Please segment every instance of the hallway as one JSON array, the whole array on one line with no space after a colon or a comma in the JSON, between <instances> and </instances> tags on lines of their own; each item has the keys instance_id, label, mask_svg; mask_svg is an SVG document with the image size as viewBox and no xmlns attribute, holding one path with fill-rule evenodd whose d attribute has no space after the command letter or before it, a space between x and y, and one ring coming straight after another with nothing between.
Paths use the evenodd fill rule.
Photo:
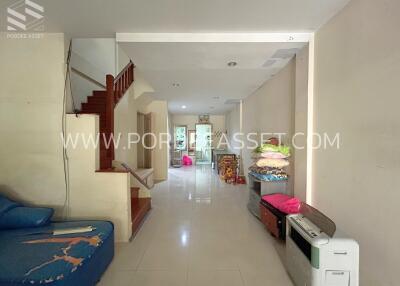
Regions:
<instances>
[{"instance_id":1,"label":"hallway","mask_svg":"<svg viewBox=\"0 0 400 286\"><path fill-rule=\"evenodd\" d=\"M291 282L287 275L274 246L274 241L261 224L246 210L247 192L246 185L233 186L223 183L207 165L169 170L169 180L156 185L152 192L153 209L135 239L130 244L117 244L115 258L99 285L104 286L135 286L205 286L221 285L238 286L292 286Z\"/></svg>"}]
</instances>

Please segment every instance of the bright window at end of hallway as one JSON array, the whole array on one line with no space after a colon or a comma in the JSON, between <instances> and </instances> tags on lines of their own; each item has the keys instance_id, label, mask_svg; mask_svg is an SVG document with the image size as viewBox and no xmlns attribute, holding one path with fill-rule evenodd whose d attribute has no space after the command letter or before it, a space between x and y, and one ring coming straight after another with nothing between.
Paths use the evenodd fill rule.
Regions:
<instances>
[{"instance_id":1,"label":"bright window at end of hallway","mask_svg":"<svg viewBox=\"0 0 400 286\"><path fill-rule=\"evenodd\" d=\"M175 126L175 149L178 150L187 150L187 126Z\"/></svg>"}]
</instances>

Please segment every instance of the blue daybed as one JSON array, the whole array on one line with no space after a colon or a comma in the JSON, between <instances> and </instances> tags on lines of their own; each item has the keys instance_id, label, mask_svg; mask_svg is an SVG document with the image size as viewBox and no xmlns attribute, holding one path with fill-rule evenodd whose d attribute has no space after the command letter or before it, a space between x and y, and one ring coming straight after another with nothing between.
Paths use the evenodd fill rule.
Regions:
<instances>
[{"instance_id":1,"label":"blue daybed","mask_svg":"<svg viewBox=\"0 0 400 286\"><path fill-rule=\"evenodd\" d=\"M48 222L54 210L43 208L26 208L1 196L0 197L0 286L40 285L59 286L94 286L100 279L114 256L114 232L112 223L103 221L77 221L53 223ZM54 236L51 231L55 230L66 229L91 226L96 229L89 232Z\"/></svg>"}]
</instances>

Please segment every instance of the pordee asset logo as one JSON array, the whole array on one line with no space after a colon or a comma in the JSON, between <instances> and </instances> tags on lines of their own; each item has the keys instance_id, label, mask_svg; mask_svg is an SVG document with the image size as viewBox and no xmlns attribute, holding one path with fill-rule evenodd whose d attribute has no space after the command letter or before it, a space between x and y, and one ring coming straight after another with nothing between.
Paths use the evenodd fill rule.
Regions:
<instances>
[{"instance_id":1,"label":"pordee asset logo","mask_svg":"<svg viewBox=\"0 0 400 286\"><path fill-rule=\"evenodd\" d=\"M44 24L45 20L44 13L45 10L43 6L31 0L20 0L7 7L7 30L10 34L11 38L22 38L16 35L26 35L22 37L23 38L37 37L41 34L32 34L35 32L44 32ZM31 32L28 34L23 32Z\"/></svg>"}]
</instances>

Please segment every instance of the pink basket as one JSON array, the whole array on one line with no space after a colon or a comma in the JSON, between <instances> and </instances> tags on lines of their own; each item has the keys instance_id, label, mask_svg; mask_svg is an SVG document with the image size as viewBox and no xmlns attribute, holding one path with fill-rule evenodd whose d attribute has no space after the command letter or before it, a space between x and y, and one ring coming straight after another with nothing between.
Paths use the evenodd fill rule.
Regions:
<instances>
[{"instance_id":1,"label":"pink basket","mask_svg":"<svg viewBox=\"0 0 400 286\"><path fill-rule=\"evenodd\" d=\"M191 166L193 164L192 160L189 156L185 155L183 157L183 165L187 166Z\"/></svg>"}]
</instances>

